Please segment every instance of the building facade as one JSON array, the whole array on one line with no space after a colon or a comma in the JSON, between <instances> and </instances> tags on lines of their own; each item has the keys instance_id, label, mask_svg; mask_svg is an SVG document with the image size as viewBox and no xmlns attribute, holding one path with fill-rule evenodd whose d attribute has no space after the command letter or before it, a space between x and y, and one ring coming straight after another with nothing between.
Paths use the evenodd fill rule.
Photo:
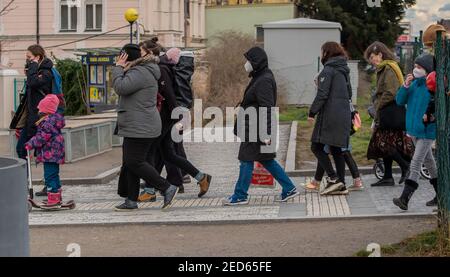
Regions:
<instances>
[{"instance_id":1,"label":"building facade","mask_svg":"<svg viewBox=\"0 0 450 277\"><path fill-rule=\"evenodd\" d=\"M214 36L224 31L231 30L235 30L252 35L257 38L262 24L267 22L283 20L296 18L298 15L296 1L290 0L207 0L206 15L206 36L209 41L213 41Z\"/></svg>"},{"instance_id":2,"label":"building facade","mask_svg":"<svg viewBox=\"0 0 450 277\"><path fill-rule=\"evenodd\" d=\"M134 28L135 43L138 38L142 40L155 36L159 37L162 44L167 47L203 47L205 43L205 10L206 0L39 0L20 0L13 3L11 11L0 17L0 34L1 46L0 50L1 66L19 69L23 67L26 48L30 45L38 42L54 55L59 58L71 56L73 52L85 49L112 48L120 47L130 41L130 28L128 23L124 18L124 12L129 8L136 8L139 12L139 32L136 32L137 23ZM10 1L0 0L0 9Z\"/></svg>"}]
</instances>

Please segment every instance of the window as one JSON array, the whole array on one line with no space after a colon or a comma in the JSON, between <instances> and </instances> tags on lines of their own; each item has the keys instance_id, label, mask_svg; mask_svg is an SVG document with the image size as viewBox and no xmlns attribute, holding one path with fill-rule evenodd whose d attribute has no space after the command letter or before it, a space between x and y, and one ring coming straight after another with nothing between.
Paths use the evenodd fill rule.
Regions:
<instances>
[{"instance_id":1,"label":"window","mask_svg":"<svg viewBox=\"0 0 450 277\"><path fill-rule=\"evenodd\" d=\"M184 2L185 18L190 18L190 2L189 0L185 0Z\"/></svg>"},{"instance_id":2,"label":"window","mask_svg":"<svg viewBox=\"0 0 450 277\"><path fill-rule=\"evenodd\" d=\"M102 1L86 1L85 9L86 17L86 31L101 31L102 29L103 9Z\"/></svg>"},{"instance_id":3,"label":"window","mask_svg":"<svg viewBox=\"0 0 450 277\"><path fill-rule=\"evenodd\" d=\"M264 28L263 30L262 26L257 26L256 29L256 41L259 43L264 43Z\"/></svg>"},{"instance_id":4,"label":"window","mask_svg":"<svg viewBox=\"0 0 450 277\"><path fill-rule=\"evenodd\" d=\"M61 1L60 4L60 31L74 32L77 30L78 12L77 1L71 0L67 0L65 1Z\"/></svg>"}]
</instances>

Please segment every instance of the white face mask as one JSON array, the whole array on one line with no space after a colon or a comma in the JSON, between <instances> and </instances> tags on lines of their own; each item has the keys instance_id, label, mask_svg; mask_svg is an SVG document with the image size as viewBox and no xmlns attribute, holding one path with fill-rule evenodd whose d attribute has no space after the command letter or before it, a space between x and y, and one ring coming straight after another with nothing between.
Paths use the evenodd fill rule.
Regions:
<instances>
[{"instance_id":1,"label":"white face mask","mask_svg":"<svg viewBox=\"0 0 450 277\"><path fill-rule=\"evenodd\" d=\"M244 66L247 73L251 73L253 70L253 68L250 62L248 61L247 61Z\"/></svg>"},{"instance_id":2,"label":"white face mask","mask_svg":"<svg viewBox=\"0 0 450 277\"><path fill-rule=\"evenodd\" d=\"M414 77L417 78L422 78L426 76L426 71L424 69L414 68L413 73Z\"/></svg>"}]
</instances>

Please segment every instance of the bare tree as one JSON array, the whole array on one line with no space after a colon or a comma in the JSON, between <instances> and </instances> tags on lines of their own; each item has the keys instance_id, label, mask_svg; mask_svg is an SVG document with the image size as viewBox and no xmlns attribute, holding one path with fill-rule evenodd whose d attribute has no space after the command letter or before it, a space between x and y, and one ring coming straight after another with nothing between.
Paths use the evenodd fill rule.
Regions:
<instances>
[{"instance_id":1,"label":"bare tree","mask_svg":"<svg viewBox=\"0 0 450 277\"><path fill-rule=\"evenodd\" d=\"M11 5L16 1L14 0L10 0L4 7L0 7L0 16L6 15L8 13L13 10L17 8L18 7ZM2 51L2 47L4 43L4 42L0 40L0 65L2 62L2 58L1 60L2 54L1 56Z\"/></svg>"}]
</instances>

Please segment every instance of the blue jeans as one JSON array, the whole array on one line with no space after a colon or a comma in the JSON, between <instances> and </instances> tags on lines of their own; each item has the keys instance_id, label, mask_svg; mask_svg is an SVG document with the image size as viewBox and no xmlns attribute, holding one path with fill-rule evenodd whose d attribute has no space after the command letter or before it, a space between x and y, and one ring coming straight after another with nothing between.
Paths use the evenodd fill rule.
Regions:
<instances>
[{"instance_id":1,"label":"blue jeans","mask_svg":"<svg viewBox=\"0 0 450 277\"><path fill-rule=\"evenodd\" d=\"M44 172L45 184L47 187L47 191L53 193L57 193L60 188L61 188L61 184L59 174L59 164L55 163L50 163L44 162Z\"/></svg>"},{"instance_id":2,"label":"blue jeans","mask_svg":"<svg viewBox=\"0 0 450 277\"><path fill-rule=\"evenodd\" d=\"M254 161L240 161L240 170L239 177L235 186L235 189L233 197L238 200L247 199L248 195L248 191L251 181L254 165ZM282 187L282 195L284 196L296 188L292 182L283 169L276 160L272 159L273 160L264 161L260 162L272 175L280 184Z\"/></svg>"}]
</instances>

